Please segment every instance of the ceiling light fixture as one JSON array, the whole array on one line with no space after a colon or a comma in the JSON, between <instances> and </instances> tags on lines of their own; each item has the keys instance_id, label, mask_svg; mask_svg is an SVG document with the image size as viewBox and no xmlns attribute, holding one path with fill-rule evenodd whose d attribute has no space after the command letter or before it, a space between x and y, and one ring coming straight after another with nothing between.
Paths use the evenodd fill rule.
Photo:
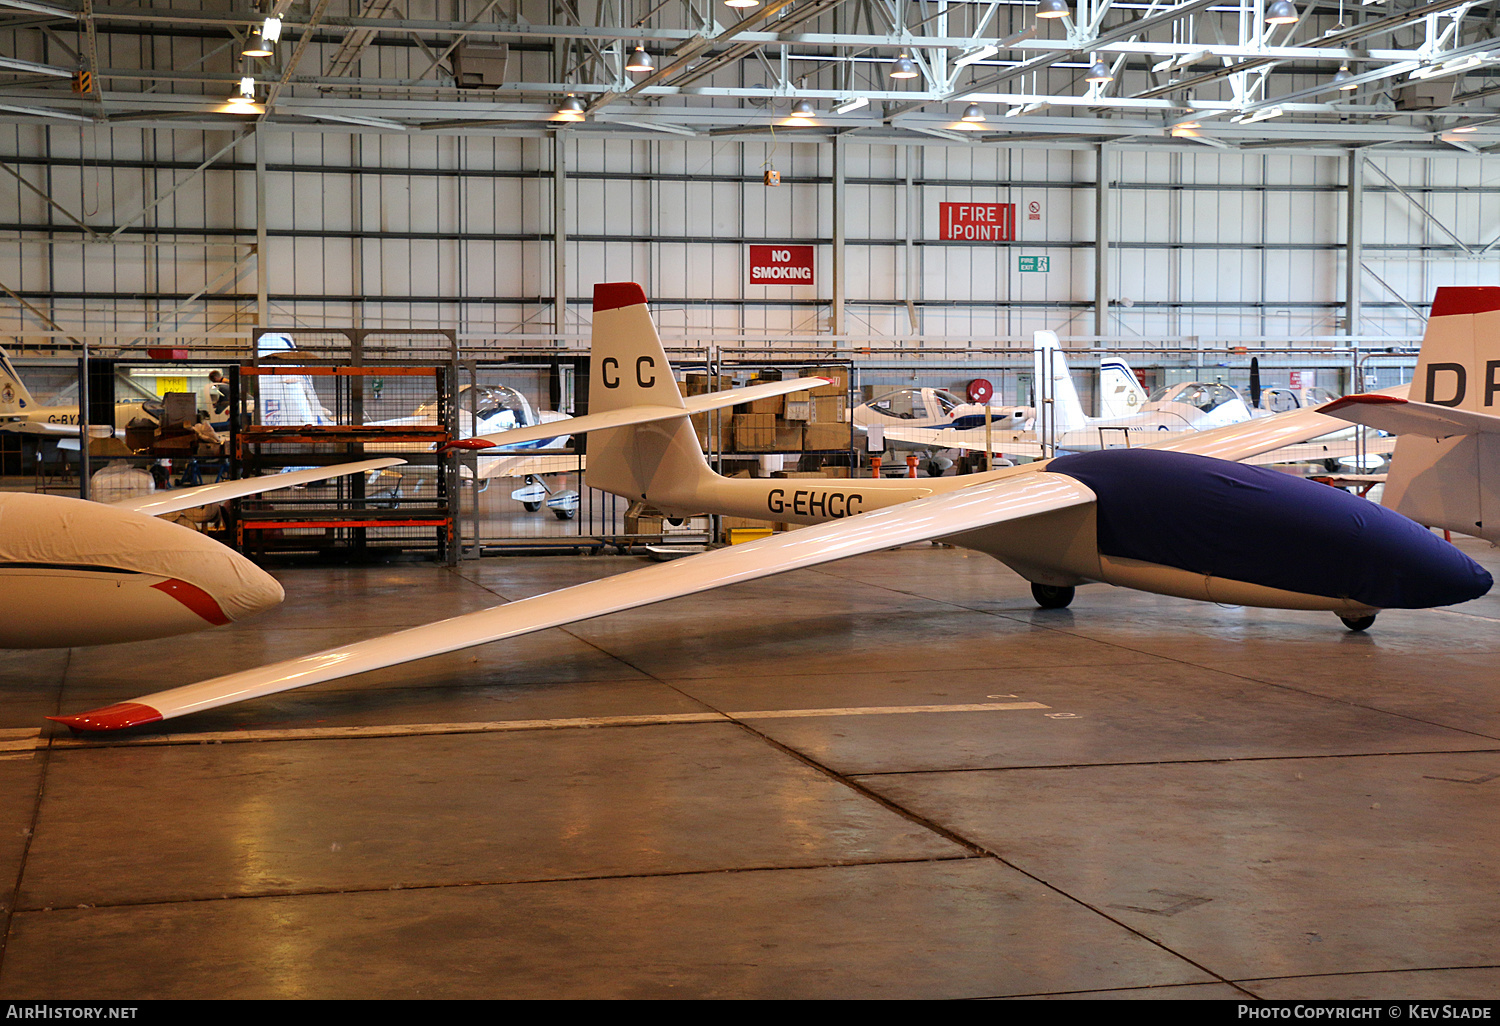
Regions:
<instances>
[{"instance_id":1,"label":"ceiling light fixture","mask_svg":"<svg viewBox=\"0 0 1500 1026\"><path fill-rule=\"evenodd\" d=\"M790 117L794 118L805 119L816 117L817 112L809 100L804 98L797 101L792 107Z\"/></svg>"},{"instance_id":2,"label":"ceiling light fixture","mask_svg":"<svg viewBox=\"0 0 1500 1026\"><path fill-rule=\"evenodd\" d=\"M265 41L262 29L256 28L251 31L241 52L242 56L256 58L263 58L272 56L274 52L273 46Z\"/></svg>"},{"instance_id":3,"label":"ceiling light fixture","mask_svg":"<svg viewBox=\"0 0 1500 1026\"><path fill-rule=\"evenodd\" d=\"M1335 86L1342 91L1351 91L1358 88L1358 83L1353 81L1354 76L1349 70L1347 66L1342 64L1331 80L1331 84Z\"/></svg>"},{"instance_id":4,"label":"ceiling light fixture","mask_svg":"<svg viewBox=\"0 0 1500 1026\"><path fill-rule=\"evenodd\" d=\"M1268 25L1282 25L1296 23L1300 17L1294 5L1288 0L1273 0L1266 12L1265 20Z\"/></svg>"},{"instance_id":5,"label":"ceiling light fixture","mask_svg":"<svg viewBox=\"0 0 1500 1026\"><path fill-rule=\"evenodd\" d=\"M1071 13L1071 9L1065 0L1040 0L1036 17L1046 19L1068 17Z\"/></svg>"},{"instance_id":6,"label":"ceiling light fixture","mask_svg":"<svg viewBox=\"0 0 1500 1026\"><path fill-rule=\"evenodd\" d=\"M725 0L726 6L738 8L746 8L759 6L760 0Z\"/></svg>"},{"instance_id":7,"label":"ceiling light fixture","mask_svg":"<svg viewBox=\"0 0 1500 1026\"><path fill-rule=\"evenodd\" d=\"M1103 84L1113 81L1114 77L1108 66L1102 60L1096 60L1089 69L1085 77L1086 82L1092 83Z\"/></svg>"},{"instance_id":8,"label":"ceiling light fixture","mask_svg":"<svg viewBox=\"0 0 1500 1026\"><path fill-rule=\"evenodd\" d=\"M582 120L586 111L585 105L579 98L572 94L568 94L557 110L557 115L561 118Z\"/></svg>"},{"instance_id":9,"label":"ceiling light fixture","mask_svg":"<svg viewBox=\"0 0 1500 1026\"><path fill-rule=\"evenodd\" d=\"M651 72L655 70L655 63L653 58L642 46L638 45L625 65L625 70L634 73Z\"/></svg>"},{"instance_id":10,"label":"ceiling light fixture","mask_svg":"<svg viewBox=\"0 0 1500 1026\"><path fill-rule=\"evenodd\" d=\"M267 17L260 30L261 38L268 44L273 44L279 41L282 29L282 20L278 17Z\"/></svg>"},{"instance_id":11,"label":"ceiling light fixture","mask_svg":"<svg viewBox=\"0 0 1500 1026\"><path fill-rule=\"evenodd\" d=\"M245 76L240 79L237 91L228 98L229 112L247 114L258 113L259 109L255 104L255 79L251 76Z\"/></svg>"},{"instance_id":12,"label":"ceiling light fixture","mask_svg":"<svg viewBox=\"0 0 1500 1026\"><path fill-rule=\"evenodd\" d=\"M893 64L888 76L895 79L909 79L918 77L919 71L915 63L904 51Z\"/></svg>"},{"instance_id":13,"label":"ceiling light fixture","mask_svg":"<svg viewBox=\"0 0 1500 1026\"><path fill-rule=\"evenodd\" d=\"M986 120L983 112L979 106L975 103L971 103L966 108L960 120L968 122L982 122Z\"/></svg>"}]
</instances>

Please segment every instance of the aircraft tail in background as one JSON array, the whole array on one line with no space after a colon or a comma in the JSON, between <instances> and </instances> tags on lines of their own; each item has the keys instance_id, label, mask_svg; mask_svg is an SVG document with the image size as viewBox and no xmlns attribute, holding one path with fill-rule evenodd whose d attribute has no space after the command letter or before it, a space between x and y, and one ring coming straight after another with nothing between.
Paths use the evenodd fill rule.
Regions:
<instances>
[{"instance_id":1,"label":"aircraft tail in background","mask_svg":"<svg viewBox=\"0 0 1500 1026\"><path fill-rule=\"evenodd\" d=\"M1383 504L1423 524L1475 535L1500 544L1500 287L1447 287L1438 289L1431 310L1414 379L1407 399L1376 395L1347 397L1322 408L1325 412L1400 435L1391 462Z\"/></svg>"},{"instance_id":2,"label":"aircraft tail in background","mask_svg":"<svg viewBox=\"0 0 1500 1026\"><path fill-rule=\"evenodd\" d=\"M25 386L12 364L8 353L0 348L0 414L29 412L37 408L37 404Z\"/></svg>"},{"instance_id":3,"label":"aircraft tail in background","mask_svg":"<svg viewBox=\"0 0 1500 1026\"><path fill-rule=\"evenodd\" d=\"M306 425L329 426L336 423L318 398L310 376L289 374L265 374L258 377L257 418L260 424L267 426L297 426ZM296 350L295 344L288 335L268 333L260 336L257 341L258 356L263 356Z\"/></svg>"},{"instance_id":4,"label":"aircraft tail in background","mask_svg":"<svg viewBox=\"0 0 1500 1026\"><path fill-rule=\"evenodd\" d=\"M1127 362L1119 356L1108 356L1101 360L1099 380L1099 415L1101 419L1113 419L1132 416L1140 413L1147 399L1147 394Z\"/></svg>"},{"instance_id":5,"label":"aircraft tail in background","mask_svg":"<svg viewBox=\"0 0 1500 1026\"><path fill-rule=\"evenodd\" d=\"M1083 409L1063 351L1056 333L1051 331L1035 331L1034 378L1038 421L1045 419L1053 432L1060 435L1086 427L1088 419ZM1051 413L1045 413L1049 403Z\"/></svg>"}]
</instances>

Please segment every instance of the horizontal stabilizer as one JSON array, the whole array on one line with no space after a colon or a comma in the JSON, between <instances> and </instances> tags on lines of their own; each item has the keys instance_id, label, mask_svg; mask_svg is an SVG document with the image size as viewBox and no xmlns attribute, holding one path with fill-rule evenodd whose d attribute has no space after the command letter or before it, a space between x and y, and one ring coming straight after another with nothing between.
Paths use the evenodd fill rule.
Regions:
<instances>
[{"instance_id":1,"label":"horizontal stabilizer","mask_svg":"<svg viewBox=\"0 0 1500 1026\"><path fill-rule=\"evenodd\" d=\"M1440 439L1461 435L1500 434L1500 417L1447 406L1416 402L1382 395L1361 394L1346 397L1323 406L1322 411L1341 419L1400 435L1411 434Z\"/></svg>"},{"instance_id":2,"label":"horizontal stabilizer","mask_svg":"<svg viewBox=\"0 0 1500 1026\"><path fill-rule=\"evenodd\" d=\"M657 405L627 406L550 423L483 435L450 443L449 448L482 450L498 446L506 446L556 437L561 433L577 434L592 431L624 427L677 418L831 384L829 379L808 376L684 398L684 407Z\"/></svg>"},{"instance_id":3,"label":"horizontal stabilizer","mask_svg":"<svg viewBox=\"0 0 1500 1026\"><path fill-rule=\"evenodd\" d=\"M157 516L227 500L349 475L374 471L406 463L402 458L387 457L230 481L133 497L108 505L152 516Z\"/></svg>"}]
</instances>

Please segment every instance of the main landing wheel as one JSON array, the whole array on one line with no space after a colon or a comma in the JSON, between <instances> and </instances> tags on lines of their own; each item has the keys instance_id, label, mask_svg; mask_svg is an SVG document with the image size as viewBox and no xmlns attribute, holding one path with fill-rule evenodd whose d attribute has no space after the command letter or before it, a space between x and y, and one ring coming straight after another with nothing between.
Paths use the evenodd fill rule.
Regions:
<instances>
[{"instance_id":1,"label":"main landing wheel","mask_svg":"<svg viewBox=\"0 0 1500 1026\"><path fill-rule=\"evenodd\" d=\"M1374 625L1376 618L1376 614L1371 614L1366 616L1352 617L1340 615L1339 618L1348 629L1353 632L1364 632Z\"/></svg>"},{"instance_id":2,"label":"main landing wheel","mask_svg":"<svg viewBox=\"0 0 1500 1026\"><path fill-rule=\"evenodd\" d=\"M1075 587L1061 587L1035 583L1031 583L1031 590L1035 600L1042 609L1060 609L1069 606L1075 595Z\"/></svg>"},{"instance_id":3,"label":"main landing wheel","mask_svg":"<svg viewBox=\"0 0 1500 1026\"><path fill-rule=\"evenodd\" d=\"M529 512L536 512L541 509L542 503L538 502L525 501L522 506Z\"/></svg>"},{"instance_id":4,"label":"main landing wheel","mask_svg":"<svg viewBox=\"0 0 1500 1026\"><path fill-rule=\"evenodd\" d=\"M553 513L557 519L566 521L574 518L576 510L564 508L554 508Z\"/></svg>"}]
</instances>

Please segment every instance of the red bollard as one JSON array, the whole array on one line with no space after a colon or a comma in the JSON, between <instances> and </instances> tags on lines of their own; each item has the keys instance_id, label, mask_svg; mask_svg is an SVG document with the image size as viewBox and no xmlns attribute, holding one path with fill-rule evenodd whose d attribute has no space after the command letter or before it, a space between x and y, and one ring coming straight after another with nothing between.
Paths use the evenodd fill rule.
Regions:
<instances>
[{"instance_id":1,"label":"red bollard","mask_svg":"<svg viewBox=\"0 0 1500 1026\"><path fill-rule=\"evenodd\" d=\"M879 479L882 460L877 454L870 457L871 469L871 474L873 479Z\"/></svg>"},{"instance_id":2,"label":"red bollard","mask_svg":"<svg viewBox=\"0 0 1500 1026\"><path fill-rule=\"evenodd\" d=\"M906 459L908 469L907 478L917 478L917 466L919 461L919 457L915 455L910 455Z\"/></svg>"}]
</instances>

